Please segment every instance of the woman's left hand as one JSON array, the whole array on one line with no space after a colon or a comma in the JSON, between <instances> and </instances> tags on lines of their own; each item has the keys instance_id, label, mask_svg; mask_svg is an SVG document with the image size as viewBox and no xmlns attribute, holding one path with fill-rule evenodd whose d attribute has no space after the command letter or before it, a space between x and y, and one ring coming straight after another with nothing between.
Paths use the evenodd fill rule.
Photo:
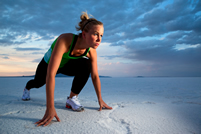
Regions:
<instances>
[{"instance_id":1,"label":"woman's left hand","mask_svg":"<svg viewBox=\"0 0 201 134\"><path fill-rule=\"evenodd\" d=\"M99 111L103 110L102 109L102 108L111 109L113 108L109 106L101 99L100 101L99 99L99 104L100 106Z\"/></svg>"}]
</instances>

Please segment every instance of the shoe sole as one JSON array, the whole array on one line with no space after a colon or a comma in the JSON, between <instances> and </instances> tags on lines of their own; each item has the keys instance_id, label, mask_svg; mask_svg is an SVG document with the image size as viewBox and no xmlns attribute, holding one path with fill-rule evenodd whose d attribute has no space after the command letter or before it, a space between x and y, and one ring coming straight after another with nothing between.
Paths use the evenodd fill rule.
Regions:
<instances>
[{"instance_id":1,"label":"shoe sole","mask_svg":"<svg viewBox=\"0 0 201 134\"><path fill-rule=\"evenodd\" d=\"M72 108L71 105L67 104L66 103L66 108L71 109L74 111L80 112L84 111L84 109L78 110Z\"/></svg>"},{"instance_id":2,"label":"shoe sole","mask_svg":"<svg viewBox=\"0 0 201 134\"><path fill-rule=\"evenodd\" d=\"M31 99L21 99L24 101L29 101Z\"/></svg>"}]
</instances>

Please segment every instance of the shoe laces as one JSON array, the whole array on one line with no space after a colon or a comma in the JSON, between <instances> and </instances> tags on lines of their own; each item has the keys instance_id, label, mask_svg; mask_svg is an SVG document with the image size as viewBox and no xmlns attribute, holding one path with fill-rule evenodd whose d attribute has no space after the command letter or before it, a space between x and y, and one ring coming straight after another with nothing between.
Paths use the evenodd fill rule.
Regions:
<instances>
[{"instance_id":1,"label":"shoe laces","mask_svg":"<svg viewBox=\"0 0 201 134\"><path fill-rule=\"evenodd\" d=\"M81 104L80 104L77 96L76 96L71 99L76 105L81 106Z\"/></svg>"},{"instance_id":2,"label":"shoe laces","mask_svg":"<svg viewBox=\"0 0 201 134\"><path fill-rule=\"evenodd\" d=\"M29 90L25 89L24 91L24 95L29 95Z\"/></svg>"}]
</instances>

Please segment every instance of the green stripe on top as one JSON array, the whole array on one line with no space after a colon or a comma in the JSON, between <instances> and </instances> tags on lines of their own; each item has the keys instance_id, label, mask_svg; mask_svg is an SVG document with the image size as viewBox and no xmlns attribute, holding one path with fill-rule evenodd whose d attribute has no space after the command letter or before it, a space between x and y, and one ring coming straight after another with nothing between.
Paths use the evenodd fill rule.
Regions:
<instances>
[{"instance_id":1,"label":"green stripe on top","mask_svg":"<svg viewBox=\"0 0 201 134\"><path fill-rule=\"evenodd\" d=\"M72 56L71 53L72 52L77 40L78 36L73 34L73 38L71 43L70 48L68 52L63 54L61 62L59 68L63 67L70 59L77 59L81 58L86 57L88 52L89 52L90 48L86 49L85 53L80 56ZM44 58L44 60L47 61L45 62L49 64L49 61L51 57L52 52L56 43L58 38L52 43L52 44L49 50L45 53Z\"/></svg>"},{"instance_id":2,"label":"green stripe on top","mask_svg":"<svg viewBox=\"0 0 201 134\"><path fill-rule=\"evenodd\" d=\"M52 51L56 43L58 38L56 38L56 40L52 43L51 47Z\"/></svg>"}]
</instances>

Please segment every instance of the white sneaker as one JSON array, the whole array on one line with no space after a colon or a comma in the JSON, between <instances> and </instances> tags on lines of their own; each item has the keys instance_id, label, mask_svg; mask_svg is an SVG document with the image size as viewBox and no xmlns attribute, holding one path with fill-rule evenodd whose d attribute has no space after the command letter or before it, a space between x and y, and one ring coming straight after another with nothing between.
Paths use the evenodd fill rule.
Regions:
<instances>
[{"instance_id":1,"label":"white sneaker","mask_svg":"<svg viewBox=\"0 0 201 134\"><path fill-rule=\"evenodd\" d=\"M79 103L78 98L77 96L74 96L71 98L68 97L66 103L66 108L71 108L75 111L79 112L84 111L84 107Z\"/></svg>"},{"instance_id":2,"label":"white sneaker","mask_svg":"<svg viewBox=\"0 0 201 134\"><path fill-rule=\"evenodd\" d=\"M26 101L29 100L30 100L30 90L28 90L25 88L23 92L22 100Z\"/></svg>"}]
</instances>

